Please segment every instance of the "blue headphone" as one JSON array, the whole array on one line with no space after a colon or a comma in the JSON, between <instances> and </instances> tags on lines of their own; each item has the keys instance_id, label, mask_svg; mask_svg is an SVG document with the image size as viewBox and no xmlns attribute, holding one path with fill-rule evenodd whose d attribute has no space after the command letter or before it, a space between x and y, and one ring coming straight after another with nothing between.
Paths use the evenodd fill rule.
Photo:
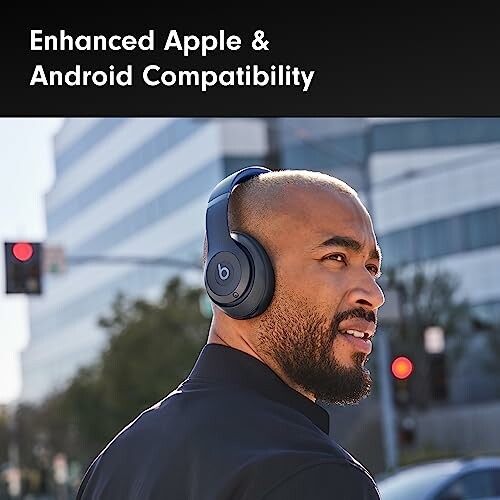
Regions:
<instances>
[{"instance_id":1,"label":"blue headphone","mask_svg":"<svg viewBox=\"0 0 500 500\"><path fill-rule=\"evenodd\" d=\"M217 184L210 195L206 212L207 257L204 273L204 280L207 293L214 304L234 319L248 319L262 314L268 306L273 296L275 283L274 271L268 255L262 245L254 238L247 234L239 232L230 232L228 221L228 208L230 195L235 186L255 176L272 171L264 167L252 166L238 171L227 177Z\"/></svg>"}]
</instances>

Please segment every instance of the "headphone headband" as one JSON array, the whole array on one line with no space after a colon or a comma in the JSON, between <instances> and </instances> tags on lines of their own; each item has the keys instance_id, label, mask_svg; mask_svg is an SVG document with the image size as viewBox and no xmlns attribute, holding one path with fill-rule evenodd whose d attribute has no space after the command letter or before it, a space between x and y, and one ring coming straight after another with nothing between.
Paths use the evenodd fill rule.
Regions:
<instances>
[{"instance_id":1,"label":"headphone headband","mask_svg":"<svg viewBox=\"0 0 500 500\"><path fill-rule=\"evenodd\" d=\"M207 254L207 258L211 256L210 246L217 248L221 248L231 244L231 239L228 221L228 214L229 198L232 191L237 185L257 175L270 172L267 168L256 166L250 166L234 173L224 179L217 184L210 195L206 213Z\"/></svg>"},{"instance_id":2,"label":"headphone headband","mask_svg":"<svg viewBox=\"0 0 500 500\"><path fill-rule=\"evenodd\" d=\"M229 195L237 184L241 183L250 178L260 174L270 172L270 170L264 167L256 166L252 166L241 169L222 180L216 185L211 194L209 200L209 206L220 196L225 194Z\"/></svg>"}]
</instances>

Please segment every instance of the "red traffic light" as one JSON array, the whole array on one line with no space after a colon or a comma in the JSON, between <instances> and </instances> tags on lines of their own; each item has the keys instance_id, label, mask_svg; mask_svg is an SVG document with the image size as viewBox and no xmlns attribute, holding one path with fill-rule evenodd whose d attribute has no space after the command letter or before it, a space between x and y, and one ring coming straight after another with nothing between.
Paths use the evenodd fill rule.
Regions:
<instances>
[{"instance_id":1,"label":"red traffic light","mask_svg":"<svg viewBox=\"0 0 500 500\"><path fill-rule=\"evenodd\" d=\"M5 292L8 294L19 294L40 295L42 292L42 243L29 241L18 241L14 242L4 242L5 272Z\"/></svg>"},{"instance_id":2,"label":"red traffic light","mask_svg":"<svg viewBox=\"0 0 500 500\"><path fill-rule=\"evenodd\" d=\"M15 258L22 262L28 261L32 256L34 252L32 245L29 243L15 243L12 248L12 252Z\"/></svg>"},{"instance_id":3,"label":"red traffic light","mask_svg":"<svg viewBox=\"0 0 500 500\"><path fill-rule=\"evenodd\" d=\"M395 358L391 367L392 373L396 378L401 379L405 379L409 377L413 370L413 364L409 358L402 356Z\"/></svg>"}]
</instances>

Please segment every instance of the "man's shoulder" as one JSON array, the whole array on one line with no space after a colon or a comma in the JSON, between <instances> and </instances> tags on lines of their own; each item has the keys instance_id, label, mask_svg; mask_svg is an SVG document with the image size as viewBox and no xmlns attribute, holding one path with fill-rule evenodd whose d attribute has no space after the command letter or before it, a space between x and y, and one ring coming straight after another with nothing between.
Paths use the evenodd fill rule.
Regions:
<instances>
[{"instance_id":1,"label":"man's shoulder","mask_svg":"<svg viewBox=\"0 0 500 500\"><path fill-rule=\"evenodd\" d=\"M334 457L334 458L308 462L296 468L274 482L260 498L260 500L277 500L293 498L307 499L312 497L316 500L331 499L334 493L336 497L348 500L381 500L376 483L363 466L359 467L357 463Z\"/></svg>"},{"instance_id":2,"label":"man's shoulder","mask_svg":"<svg viewBox=\"0 0 500 500\"><path fill-rule=\"evenodd\" d=\"M246 495L240 498L270 500L297 498L315 498L315 500L330 499L333 492L341 494L339 498L362 500L379 500L376 484L368 470L333 440L326 436L322 441L309 441L309 446L299 445L295 442L287 443L281 448L263 448L248 459L235 478L236 483L244 490Z\"/></svg>"}]
</instances>

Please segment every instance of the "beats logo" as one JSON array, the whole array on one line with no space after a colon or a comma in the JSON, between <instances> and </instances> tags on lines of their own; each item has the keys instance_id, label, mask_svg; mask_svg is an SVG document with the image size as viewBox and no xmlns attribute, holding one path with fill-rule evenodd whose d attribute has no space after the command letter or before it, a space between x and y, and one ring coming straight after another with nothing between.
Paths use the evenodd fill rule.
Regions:
<instances>
[{"instance_id":1,"label":"beats logo","mask_svg":"<svg viewBox=\"0 0 500 500\"><path fill-rule=\"evenodd\" d=\"M217 266L218 272L220 279L224 281L228 279L230 275L229 269L226 266L222 267L221 266L220 262Z\"/></svg>"}]
</instances>

